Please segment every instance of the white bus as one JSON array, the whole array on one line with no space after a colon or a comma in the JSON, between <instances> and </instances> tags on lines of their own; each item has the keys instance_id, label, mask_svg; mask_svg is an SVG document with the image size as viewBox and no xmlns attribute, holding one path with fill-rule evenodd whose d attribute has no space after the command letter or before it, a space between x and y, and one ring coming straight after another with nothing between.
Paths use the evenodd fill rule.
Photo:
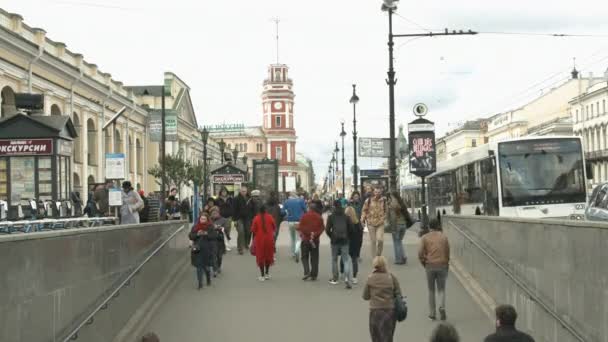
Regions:
<instances>
[{"instance_id":1,"label":"white bus","mask_svg":"<svg viewBox=\"0 0 608 342\"><path fill-rule=\"evenodd\" d=\"M587 200L585 166L581 139L577 137L527 137L495 143L487 144L443 162L438 163L437 172L428 177L429 215L445 214L482 215L533 218L560 218L583 219Z\"/></svg>"}]
</instances>

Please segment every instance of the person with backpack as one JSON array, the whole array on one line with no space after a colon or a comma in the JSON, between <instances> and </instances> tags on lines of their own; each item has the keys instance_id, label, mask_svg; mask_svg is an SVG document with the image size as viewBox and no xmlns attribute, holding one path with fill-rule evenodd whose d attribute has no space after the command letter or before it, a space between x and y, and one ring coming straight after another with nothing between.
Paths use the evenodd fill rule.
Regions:
<instances>
[{"instance_id":1,"label":"person with backpack","mask_svg":"<svg viewBox=\"0 0 608 342\"><path fill-rule=\"evenodd\" d=\"M390 227L392 234L395 259L394 263L398 265L403 265L407 264L407 256L404 247L403 240L407 229L413 225L413 221L411 218L406 206L398 192L394 191L389 195L388 207L386 215L386 225Z\"/></svg>"},{"instance_id":2,"label":"person with backpack","mask_svg":"<svg viewBox=\"0 0 608 342\"><path fill-rule=\"evenodd\" d=\"M371 247L372 257L382 255L383 250L384 230L386 207L386 200L382 195L382 191L380 187L375 188L372 196L365 200L362 211L361 222L367 226L371 243Z\"/></svg>"},{"instance_id":3,"label":"person with backpack","mask_svg":"<svg viewBox=\"0 0 608 342\"><path fill-rule=\"evenodd\" d=\"M343 207L338 199L334 204L334 211L328 218L326 232L331 241L332 261L332 279L329 280L330 284L334 285L338 284L339 277L338 268L338 256L340 256L344 264L344 270L346 285L346 289L352 289L353 276L352 273L352 263L349 251L349 240L353 234L353 224L348 216L346 216Z\"/></svg>"},{"instance_id":4,"label":"person with backpack","mask_svg":"<svg viewBox=\"0 0 608 342\"><path fill-rule=\"evenodd\" d=\"M395 309L395 298L400 297L402 294L399 282L395 276L388 271L386 260L383 256L376 256L373 260L372 264L373 268L372 274L369 276L363 292L363 299L370 302L369 328L372 342L392 342L397 320Z\"/></svg>"}]
</instances>

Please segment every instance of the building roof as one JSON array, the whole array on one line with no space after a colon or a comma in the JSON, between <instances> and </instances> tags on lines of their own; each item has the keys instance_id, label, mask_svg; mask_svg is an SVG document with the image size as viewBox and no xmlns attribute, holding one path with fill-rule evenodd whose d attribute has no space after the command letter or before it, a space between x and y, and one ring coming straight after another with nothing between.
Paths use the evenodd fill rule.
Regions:
<instances>
[{"instance_id":1,"label":"building roof","mask_svg":"<svg viewBox=\"0 0 608 342\"><path fill-rule=\"evenodd\" d=\"M59 137L71 140L78 136L77 132L69 116L49 116L37 115L31 116L20 113L16 114L0 120L0 138L5 139L43 138Z\"/></svg>"},{"instance_id":2,"label":"building roof","mask_svg":"<svg viewBox=\"0 0 608 342\"><path fill-rule=\"evenodd\" d=\"M162 92L163 86L157 85L151 85L147 86L126 86L125 89L128 89L133 91L136 96L151 96L158 97L162 96Z\"/></svg>"}]
</instances>

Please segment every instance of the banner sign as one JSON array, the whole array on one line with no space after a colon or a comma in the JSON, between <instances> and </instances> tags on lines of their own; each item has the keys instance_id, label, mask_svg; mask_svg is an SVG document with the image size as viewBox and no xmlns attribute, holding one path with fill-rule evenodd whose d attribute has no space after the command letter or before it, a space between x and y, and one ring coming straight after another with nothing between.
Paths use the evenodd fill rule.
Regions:
<instances>
[{"instance_id":1,"label":"banner sign","mask_svg":"<svg viewBox=\"0 0 608 342\"><path fill-rule=\"evenodd\" d=\"M16 140L10 139L12 140L0 140L0 156L13 156L36 155L53 155L53 139L30 139Z\"/></svg>"},{"instance_id":2,"label":"banner sign","mask_svg":"<svg viewBox=\"0 0 608 342\"><path fill-rule=\"evenodd\" d=\"M390 156L390 138L359 138L358 145L358 153L360 157L386 158Z\"/></svg>"},{"instance_id":3,"label":"banner sign","mask_svg":"<svg viewBox=\"0 0 608 342\"><path fill-rule=\"evenodd\" d=\"M112 179L119 180L125 179L125 153L107 153L105 157L105 178L112 180Z\"/></svg>"},{"instance_id":4,"label":"banner sign","mask_svg":"<svg viewBox=\"0 0 608 342\"><path fill-rule=\"evenodd\" d=\"M239 174L225 174L221 175L213 175L212 178L212 182L215 183L224 184L228 184L241 183L245 181L244 176L245 175Z\"/></svg>"},{"instance_id":5,"label":"banner sign","mask_svg":"<svg viewBox=\"0 0 608 342\"><path fill-rule=\"evenodd\" d=\"M162 110L155 110L150 113L149 120L149 126L150 142L161 142L162 134ZM177 121L178 123L177 113L173 110L165 109L165 141L177 141Z\"/></svg>"},{"instance_id":6,"label":"banner sign","mask_svg":"<svg viewBox=\"0 0 608 342\"><path fill-rule=\"evenodd\" d=\"M422 177L428 176L436 171L436 152L434 127L433 123L425 119L417 119L408 125L409 135L408 134L409 146L410 173Z\"/></svg>"}]
</instances>

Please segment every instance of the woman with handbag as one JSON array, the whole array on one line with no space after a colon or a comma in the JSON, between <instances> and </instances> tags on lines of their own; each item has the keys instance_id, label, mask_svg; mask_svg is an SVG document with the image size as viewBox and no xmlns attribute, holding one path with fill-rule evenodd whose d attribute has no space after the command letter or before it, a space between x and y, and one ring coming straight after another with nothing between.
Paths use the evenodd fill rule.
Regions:
<instances>
[{"instance_id":1,"label":"woman with handbag","mask_svg":"<svg viewBox=\"0 0 608 342\"><path fill-rule=\"evenodd\" d=\"M376 256L373 261L373 272L368 278L363 294L363 299L370 301L369 327L372 342L392 342L397 319L396 312L396 299L401 300L401 289L398 281L394 275L387 271L386 259L382 256Z\"/></svg>"},{"instance_id":2,"label":"woman with handbag","mask_svg":"<svg viewBox=\"0 0 608 342\"><path fill-rule=\"evenodd\" d=\"M189 235L190 240L193 242L191 252L191 263L196 269L196 274L199 291L203 286L203 273L206 277L207 285L211 285L211 268L214 264L213 241L209 236L209 231L213 229L212 225L206 213L203 213L200 217L198 223L194 225Z\"/></svg>"},{"instance_id":3,"label":"woman with handbag","mask_svg":"<svg viewBox=\"0 0 608 342\"><path fill-rule=\"evenodd\" d=\"M404 247L403 240L407 229L413 225L413 222L405 204L398 192L395 191L390 193L388 199L387 212L385 216L385 224L391 231L393 240L394 254L394 263L397 265L407 265L407 255Z\"/></svg>"},{"instance_id":4,"label":"woman with handbag","mask_svg":"<svg viewBox=\"0 0 608 342\"><path fill-rule=\"evenodd\" d=\"M262 281L269 280L271 277L269 273L270 266L274 263L274 255L275 251L274 244L274 237L276 229L276 225L272 216L268 213L265 205L260 206L259 212L253 220L251 227L251 231L253 235L253 240L250 252L256 256L256 262L259 268L261 276L257 280Z\"/></svg>"}]
</instances>

